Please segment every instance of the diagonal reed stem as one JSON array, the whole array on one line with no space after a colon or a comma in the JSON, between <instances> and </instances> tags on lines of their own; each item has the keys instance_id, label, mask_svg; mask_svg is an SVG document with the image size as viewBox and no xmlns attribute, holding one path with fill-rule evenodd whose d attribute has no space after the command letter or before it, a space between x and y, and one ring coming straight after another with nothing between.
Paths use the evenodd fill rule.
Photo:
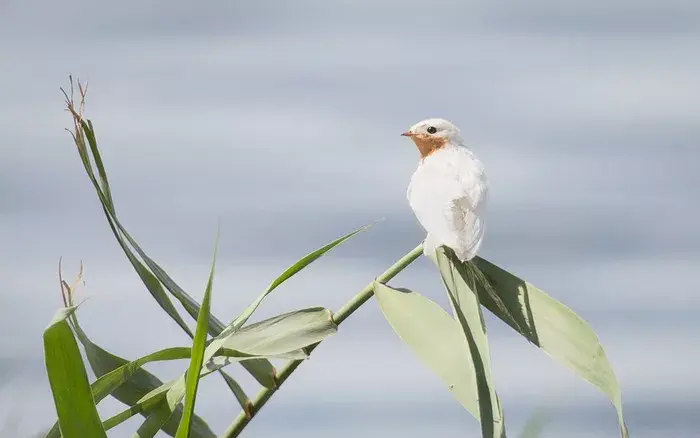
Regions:
<instances>
[{"instance_id":1,"label":"diagonal reed stem","mask_svg":"<svg viewBox=\"0 0 700 438\"><path fill-rule=\"evenodd\" d=\"M297 361L291 361L280 370L277 376L277 386L274 388L263 388L252 401L251 411L252 415L249 417L242 411L221 436L224 438L232 438L237 437L259 411L286 380L304 360ZM367 286L333 315L334 322L339 325L373 296L373 283L369 283ZM418 258L422 253L422 243L415 248L396 262L376 279L377 282L384 283L389 281ZM316 343L307 348L308 354L321 343Z\"/></svg>"}]
</instances>

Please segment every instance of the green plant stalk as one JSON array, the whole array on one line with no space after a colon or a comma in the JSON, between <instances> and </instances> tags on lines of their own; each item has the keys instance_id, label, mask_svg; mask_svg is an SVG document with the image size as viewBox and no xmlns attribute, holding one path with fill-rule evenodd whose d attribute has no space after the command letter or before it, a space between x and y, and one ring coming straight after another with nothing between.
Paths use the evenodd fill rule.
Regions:
<instances>
[{"instance_id":1,"label":"green plant stalk","mask_svg":"<svg viewBox=\"0 0 700 438\"><path fill-rule=\"evenodd\" d=\"M252 408L249 416L242 411L238 416L220 437L231 438L237 437L259 411L286 380L297 368L305 360L298 360L296 361L291 361L280 370L277 375L277 384L275 388L263 388L252 401ZM374 295L373 282L370 282L367 286L333 315L334 322L339 325ZM380 283L385 283L389 281L417 259L422 253L422 243L405 255L378 277L375 280ZM310 346L306 349L309 354L321 343L319 342Z\"/></svg>"}]
</instances>

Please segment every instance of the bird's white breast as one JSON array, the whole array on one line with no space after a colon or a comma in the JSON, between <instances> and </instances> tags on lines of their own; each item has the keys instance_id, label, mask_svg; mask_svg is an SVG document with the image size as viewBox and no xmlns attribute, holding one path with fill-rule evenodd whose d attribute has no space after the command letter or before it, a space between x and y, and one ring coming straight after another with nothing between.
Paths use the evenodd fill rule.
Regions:
<instances>
[{"instance_id":1,"label":"bird's white breast","mask_svg":"<svg viewBox=\"0 0 700 438\"><path fill-rule=\"evenodd\" d=\"M477 208L484 202L487 188L487 180L482 162L466 147L449 145L422 160L413 175L408 188L408 197L410 203L412 198L416 199L426 197L448 201L465 193L471 197L473 208Z\"/></svg>"},{"instance_id":2,"label":"bird's white breast","mask_svg":"<svg viewBox=\"0 0 700 438\"><path fill-rule=\"evenodd\" d=\"M467 247L478 247L483 231L483 207L487 197L488 187L483 165L470 150L462 146L448 145L422 160L412 177L407 192L409 202L419 221L429 234L437 239L437 244L443 244L453 248L457 252L460 248L467 252Z\"/></svg>"}]
</instances>

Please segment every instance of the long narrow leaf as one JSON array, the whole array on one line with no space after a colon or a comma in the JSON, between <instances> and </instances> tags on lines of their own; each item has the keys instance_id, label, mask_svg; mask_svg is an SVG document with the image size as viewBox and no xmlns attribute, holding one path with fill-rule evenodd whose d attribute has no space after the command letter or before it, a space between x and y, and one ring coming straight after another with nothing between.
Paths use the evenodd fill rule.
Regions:
<instances>
[{"instance_id":1,"label":"long narrow leaf","mask_svg":"<svg viewBox=\"0 0 700 438\"><path fill-rule=\"evenodd\" d=\"M97 144L94 128L90 120L83 120L82 115L74 110L72 99L66 95L67 103L74 116L75 128L74 139L87 174L91 180L101 202L110 227L118 242L153 297L172 319L191 337L191 332L158 283L154 281L153 275L166 286L171 293L179 300L195 320L199 311L199 306L193 299L174 283L160 267L142 251L135 241L117 219L108 179ZM271 388L275 386L275 371L270 362L264 359L259 359L243 365L260 384L266 387ZM122 238L121 232L142 258L153 273L149 272L134 256ZM224 379L239 400L241 389L234 383L232 378L222 372ZM223 328L223 324L214 317L211 326L212 336L218 335ZM100 177L101 185L95 177L86 143L88 143ZM84 91L81 87L81 93L84 101Z\"/></svg>"},{"instance_id":2,"label":"long narrow leaf","mask_svg":"<svg viewBox=\"0 0 700 438\"><path fill-rule=\"evenodd\" d=\"M116 389L129 380L145 365L152 362L187 359L191 357L191 348L185 347L173 347L155 352L123 365L99 377L92 385L92 390L95 400L99 402Z\"/></svg>"},{"instance_id":3,"label":"long narrow leaf","mask_svg":"<svg viewBox=\"0 0 700 438\"><path fill-rule=\"evenodd\" d=\"M332 313L327 309L316 307L291 312L273 317L232 332L227 336L219 336L210 343L205 352L204 358L208 370L214 370L223 365L227 364L226 360L220 361L212 361L214 354L222 348L229 348L255 356L281 357L285 356L291 360L298 360L307 356L301 349L318 342L337 332L337 327L332 318Z\"/></svg>"},{"instance_id":4,"label":"long narrow leaf","mask_svg":"<svg viewBox=\"0 0 700 438\"><path fill-rule=\"evenodd\" d=\"M141 366L153 361L166 360L186 359L191 358L191 349L187 347L175 347L156 352L126 364L97 380L93 385L93 390L96 395L103 397L107 395L107 390L114 390L113 387L121 385L123 379L127 379L142 370ZM172 389L176 381L171 381L162 383L145 393L138 399L129 403L130 407L112 417L104 422L105 428L109 429L123 422L137 414L142 414L150 419L154 410L161 409L161 403L166 397L168 391ZM220 365L212 369L205 367L200 371L200 377L204 377L224 366L234 362L252 360L261 356L251 356L237 351L224 348L219 350L212 361ZM181 406L177 406L163 428L168 434L177 429L182 413ZM208 436L214 436L203 421L195 416L191 437ZM284 359L297 359L306 357L305 355L300 358L296 351L289 354L282 354L269 357ZM182 395L176 394L170 398L180 400L184 393L184 384L176 386L173 392L182 391ZM241 403L246 406L245 412L250 412L250 401ZM61 434L49 434L46 438L57 438ZM153 420L149 423L153 425Z\"/></svg>"},{"instance_id":5,"label":"long narrow leaf","mask_svg":"<svg viewBox=\"0 0 700 438\"><path fill-rule=\"evenodd\" d=\"M166 400L162 400L151 410L143 423L139 427L133 437L134 438L153 438L160 430L167 421L173 414L173 409L171 409Z\"/></svg>"},{"instance_id":6,"label":"long narrow leaf","mask_svg":"<svg viewBox=\"0 0 700 438\"><path fill-rule=\"evenodd\" d=\"M102 189L106 197L108 209L113 213L115 213L113 201L111 194L111 190L104 165L100 156L93 126L91 120L82 120L81 125L87 137L98 172L100 178Z\"/></svg>"},{"instance_id":7,"label":"long narrow leaf","mask_svg":"<svg viewBox=\"0 0 700 438\"><path fill-rule=\"evenodd\" d=\"M479 403L480 422L483 438L500 438L505 437L505 427L500 402L496 393L490 363L490 356L485 323L481 309L478 295L472 291L467 283L468 279L464 271L460 269L461 264L452 251L440 246L435 254L435 259L448 293L455 317L461 326L469 347L476 374L476 381Z\"/></svg>"},{"instance_id":8,"label":"long narrow leaf","mask_svg":"<svg viewBox=\"0 0 700 438\"><path fill-rule=\"evenodd\" d=\"M315 343L335 332L336 328L331 319L330 311L320 308L311 308L274 317L242 329L238 338L234 339L233 344L242 346L263 355L271 357L284 357L296 360L307 356L299 348ZM159 422L164 420L185 395L185 383L185 374L176 383L170 382L144 396L130 408L105 421L106 427L111 428L138 413L151 412L141 430L142 435L147 436ZM213 370L233 360L244 360L250 358L243 352L222 348L217 351L217 356L228 361L222 364L215 362ZM213 371L204 367L201 371L200 377L207 375ZM265 342L263 338L268 335L272 338L274 342ZM168 410L163 406L164 400L167 400ZM171 354L185 355L180 351ZM250 405L246 413L250 416Z\"/></svg>"},{"instance_id":9,"label":"long narrow leaf","mask_svg":"<svg viewBox=\"0 0 700 438\"><path fill-rule=\"evenodd\" d=\"M374 282L374 295L384 316L395 332L413 351L423 363L436 373L460 404L478 420L479 416L479 407L476 386L476 377L474 367L465 337L459 324L439 305L418 293L402 289L396 289Z\"/></svg>"},{"instance_id":10,"label":"long narrow leaf","mask_svg":"<svg viewBox=\"0 0 700 438\"><path fill-rule=\"evenodd\" d=\"M185 393L185 376L184 374L179 378L167 383L146 395L131 407L107 419L103 424L104 428L108 430L118 425L139 413L145 414L147 421L153 417L149 414L155 410L164 411L161 402L165 401L168 407L167 412L162 412L160 417L162 426L161 429L165 430L168 425L176 415L178 419L183 416L182 408L179 404ZM170 389L176 388L173 394L177 394L177 397L171 397ZM150 423L155 423L152 419ZM176 427L179 425L179 419Z\"/></svg>"},{"instance_id":11,"label":"long narrow leaf","mask_svg":"<svg viewBox=\"0 0 700 438\"><path fill-rule=\"evenodd\" d=\"M240 362L240 360L234 356L232 357L221 355L212 358L202 366L200 378L207 376L215 371L219 371L223 368L231 364ZM265 356L268 357L272 357L283 360L290 360L292 361L308 359L308 354L302 349L292 351L272 356ZM229 351L226 349L222 349L218 351Z\"/></svg>"},{"instance_id":12,"label":"long narrow leaf","mask_svg":"<svg viewBox=\"0 0 700 438\"><path fill-rule=\"evenodd\" d=\"M369 228L372 224L368 224L343 236L312 252L303 257L287 269L269 285L257 299L238 317L215 338L208 346L205 352L204 360L207 362L212 358L217 350L222 347L228 337L241 328L259 306L266 296L283 283L297 273L324 255L337 246L345 242L357 234Z\"/></svg>"},{"instance_id":13,"label":"long narrow leaf","mask_svg":"<svg viewBox=\"0 0 700 438\"><path fill-rule=\"evenodd\" d=\"M126 410L131 414L121 413L124 421L132 416L149 410L152 405L143 403L139 404L140 399L155 390L163 387L163 382L157 377L140 366L152 360L169 360L180 354L182 359L189 357L182 354L182 350L170 349L164 353L157 352L148 360L141 359L142 364L135 367L134 363L110 353L91 341L79 326L74 326L78 339L82 344L91 367L99 382L102 376L106 376L105 387L95 393L95 399L99 401L109 394L130 407ZM191 437L211 438L216 436L204 420L196 416ZM163 429L169 436L175 436L180 419L181 411L175 411ZM115 375L119 378L120 369L126 369L125 375L126 381L120 383L113 388L108 388L107 386L115 385ZM45 438L57 438L61 436L58 426L54 425ZM157 404L158 400L154 401L153 405ZM113 370L116 374L110 374Z\"/></svg>"},{"instance_id":14,"label":"long narrow leaf","mask_svg":"<svg viewBox=\"0 0 700 438\"><path fill-rule=\"evenodd\" d=\"M483 305L524 337L547 353L557 361L571 369L578 375L592 384L609 397L617 412L622 437L627 438L628 434L623 415L621 390L613 369L596 334L587 322L569 308L526 281L483 259L476 257L472 262L485 275L488 281L517 323L513 324L512 319L504 314L481 285L476 288Z\"/></svg>"},{"instance_id":15,"label":"long narrow leaf","mask_svg":"<svg viewBox=\"0 0 700 438\"><path fill-rule=\"evenodd\" d=\"M321 308L310 308L273 317L247 327L219 340L220 344L210 343L205 352L203 359L207 364L201 371L202 375L206 375L228 363L213 361L207 352L214 345L219 352L225 346L235 346L236 350L244 347L247 351L241 353L256 352L248 354L265 355L275 357L291 353L300 352L302 356L291 356L290 359L297 360L307 356L301 348L317 343L336 332L337 328L332 319L332 314L329 310ZM167 389L167 399L179 400L183 397L184 388L176 385ZM192 374L192 368L189 369L188 376ZM161 397L160 393L154 396Z\"/></svg>"},{"instance_id":16,"label":"long narrow leaf","mask_svg":"<svg viewBox=\"0 0 700 438\"><path fill-rule=\"evenodd\" d=\"M184 375L173 383L169 391L164 394L164 398L157 404L155 408L151 410L146 420L139 429L134 437L145 438L150 438L156 434L178 409L182 412L182 407L180 403L186 392L187 379ZM178 428L178 435L180 434L182 422L187 416L181 415L182 419ZM183 435L186 437L189 435Z\"/></svg>"},{"instance_id":17,"label":"long narrow leaf","mask_svg":"<svg viewBox=\"0 0 700 438\"><path fill-rule=\"evenodd\" d=\"M161 284L158 280L133 254L121 237L115 227L112 220L109 220L108 214L108 221L111 229L122 249L134 268L137 274L151 295L165 312L191 337L193 334L165 292Z\"/></svg>"},{"instance_id":18,"label":"long narrow leaf","mask_svg":"<svg viewBox=\"0 0 700 438\"><path fill-rule=\"evenodd\" d=\"M152 362L178 360L191 358L191 347L171 347L147 355L119 367L97 379L92 385L92 390L93 396L98 403L117 388L126 382L140 369L145 365ZM221 357L225 359L230 363L256 359L260 356L253 356L229 349L223 349L218 352L216 358ZM281 359L286 356L280 355Z\"/></svg>"},{"instance_id":19,"label":"long narrow leaf","mask_svg":"<svg viewBox=\"0 0 700 438\"><path fill-rule=\"evenodd\" d=\"M87 122L78 114L74 112L75 126L76 131L73 136L86 172L96 191L111 229L119 244L149 292L165 312L187 333L191 336L191 332L156 278L133 254L117 229L115 222L116 216L113 203L107 193L108 189L107 178L97 146L95 134L91 122ZM101 186L90 164L90 158L88 154L88 148L84 141L86 137L97 165L99 173L105 187Z\"/></svg>"},{"instance_id":20,"label":"long narrow leaf","mask_svg":"<svg viewBox=\"0 0 700 438\"><path fill-rule=\"evenodd\" d=\"M189 314L196 320L199 314L200 305L181 288L163 269L142 250L117 220L117 225L124 234L136 251L142 258L148 267L172 295L177 298ZM267 388L274 388L276 384L276 375L275 370L271 363L266 359L254 359L241 362L241 365L263 386ZM248 398L237 383L228 375L222 372L222 375L232 391L241 402L241 406L245 408L249 402ZM214 337L220 334L226 326L220 320L210 313L209 334Z\"/></svg>"},{"instance_id":21,"label":"long narrow leaf","mask_svg":"<svg viewBox=\"0 0 700 438\"><path fill-rule=\"evenodd\" d=\"M141 249L117 219L108 179L100 154L93 125L90 120L83 119L82 115L74 110L72 100L66 96L76 124L74 139L86 171L94 186L114 235L149 291L165 311L191 336L192 334L162 289L161 284L180 301L191 316L199 315L199 305L188 295L151 259ZM247 361L243 365L260 384L273 389L276 385L276 376L274 368L269 361L261 359ZM283 273L268 289L264 295L270 292L280 284L332 248L362 230L359 230L309 255ZM248 398L234 380L221 372L225 380L245 410L249 402ZM213 322L210 326L210 333L220 334L224 324L212 317ZM145 263L146 267L132 254L129 244L133 247ZM236 327L240 327L255 309L253 308ZM95 174L90 158L91 153L99 178ZM263 298L262 296L255 306L259 305Z\"/></svg>"},{"instance_id":22,"label":"long narrow leaf","mask_svg":"<svg viewBox=\"0 0 700 438\"><path fill-rule=\"evenodd\" d=\"M242 353L273 357L282 357L286 355L292 360L299 360L308 356L300 349L319 342L337 331L337 327L332 318L332 314L329 310L321 308L309 308L276 316L244 328L220 340L220 344L216 344L218 352L230 347ZM209 357L207 352L215 344L212 342L206 349L203 359L208 364L201 369L202 376L206 375L229 363L225 357L223 361L215 361L213 357ZM168 399L181 399L184 388L177 386L172 386L167 391ZM191 367L188 376L193 372Z\"/></svg>"},{"instance_id":23,"label":"long narrow leaf","mask_svg":"<svg viewBox=\"0 0 700 438\"><path fill-rule=\"evenodd\" d=\"M86 436L99 438L107 436L103 428L91 393L87 375L80 352L72 331L66 319L75 311L75 307L71 307L59 311L43 334L46 367L58 417L61 432L65 438L78 438Z\"/></svg>"},{"instance_id":24,"label":"long narrow leaf","mask_svg":"<svg viewBox=\"0 0 700 438\"><path fill-rule=\"evenodd\" d=\"M80 121L81 132L84 146L86 136L102 182L102 187L98 184L90 165L90 160L85 147L79 147L86 171L93 183L103 207L111 229L117 240L151 294L161 306L182 328L191 338L192 334L159 285L153 281L152 276L156 277L174 297L178 299L190 316L196 320L201 306L190 296L153 260L142 249L122 225L116 215L107 177L97 143L92 121ZM242 366L262 385L269 388L275 387L275 370L271 363L265 359L246 361ZM208 332L213 336L217 335L224 329L225 325L212 314ZM133 255L123 240L122 235L135 250L152 272L147 271ZM222 372L223 377L234 393L241 388L234 385L231 378Z\"/></svg>"},{"instance_id":25,"label":"long narrow leaf","mask_svg":"<svg viewBox=\"0 0 700 438\"><path fill-rule=\"evenodd\" d=\"M143 368L139 368L133 374L128 381L112 391L111 395L127 405L132 406L142 397L151 391L159 387L163 384L161 380L154 375ZM86 354L96 376L100 377L122 366L129 364L129 361L113 354L93 343L82 333L82 330L78 330L79 338L85 349ZM203 420L199 419L203 436L210 436L214 435ZM177 427L176 422L174 429L171 424L168 429L163 430L170 435L174 437Z\"/></svg>"},{"instance_id":26,"label":"long narrow leaf","mask_svg":"<svg viewBox=\"0 0 700 438\"><path fill-rule=\"evenodd\" d=\"M186 392L184 408L184 413L177 431L176 438L188 438L189 436L199 382L201 369L203 364L208 329L212 287L215 270L217 250L215 246L214 257L197 322L197 326L193 343L191 360L186 379ZM218 244L218 234L217 236L217 246Z\"/></svg>"},{"instance_id":27,"label":"long narrow leaf","mask_svg":"<svg viewBox=\"0 0 700 438\"><path fill-rule=\"evenodd\" d=\"M295 351L321 341L337 332L337 327L332 318L332 312L322 307L315 307L295 311L283 314L243 327L225 340L223 347L252 355L269 356L276 356Z\"/></svg>"},{"instance_id":28,"label":"long narrow leaf","mask_svg":"<svg viewBox=\"0 0 700 438\"><path fill-rule=\"evenodd\" d=\"M174 380L170 381L149 392L128 408L113 416L103 422L104 429L108 430L122 423L137 414L141 413L148 419L148 413L157 408L161 401L165 400L167 393L174 385L179 384L184 388L184 378ZM179 418L176 427L179 425Z\"/></svg>"},{"instance_id":29,"label":"long narrow leaf","mask_svg":"<svg viewBox=\"0 0 700 438\"><path fill-rule=\"evenodd\" d=\"M240 328L250 317L266 296L283 283L334 248L340 245L361 232L366 230L374 224L368 224L343 236L312 252L303 257L287 269L270 284L257 299L218 336L218 338L224 337Z\"/></svg>"},{"instance_id":30,"label":"long narrow leaf","mask_svg":"<svg viewBox=\"0 0 700 438\"><path fill-rule=\"evenodd\" d=\"M154 261L145 253L114 216L113 219L115 223L131 245L136 251L156 277L180 302L190 315L197 320L201 306L192 298ZM275 370L271 363L266 359L255 359L242 363L243 367L262 385L268 388L273 388L275 385ZM216 336L220 334L225 327L221 321L210 313L210 323L208 331L212 336ZM241 388L232 383L232 378L222 372L223 376L230 388L238 398ZM190 335L190 331L186 330Z\"/></svg>"},{"instance_id":31,"label":"long narrow leaf","mask_svg":"<svg viewBox=\"0 0 700 438\"><path fill-rule=\"evenodd\" d=\"M252 413L253 405L250 399L244 391L237 381L221 370L219 371L226 381L230 389L233 393L243 410L243 411L247 417L252 418ZM228 365L228 363L224 363L220 368L224 366ZM273 385L277 385L276 384L273 379ZM269 365L269 361L265 360ZM245 362L241 362L242 364Z\"/></svg>"}]
</instances>

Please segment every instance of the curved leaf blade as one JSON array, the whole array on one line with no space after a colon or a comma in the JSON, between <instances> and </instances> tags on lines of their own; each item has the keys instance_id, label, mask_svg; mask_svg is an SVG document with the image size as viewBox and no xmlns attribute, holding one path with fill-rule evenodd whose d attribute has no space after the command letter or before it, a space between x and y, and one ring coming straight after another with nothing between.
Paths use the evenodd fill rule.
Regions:
<instances>
[{"instance_id":1,"label":"curved leaf blade","mask_svg":"<svg viewBox=\"0 0 700 438\"><path fill-rule=\"evenodd\" d=\"M469 278L468 273L461 269L462 265L451 250L441 246L434 255L436 263L439 269L448 294L455 318L461 326L470 351L476 374L476 382L478 395L480 419L483 438L500 438L505 437L505 427L501 404L495 389L495 385L491 370L489 349L485 323L481 309L478 295L472 291L467 282Z\"/></svg>"},{"instance_id":2,"label":"curved leaf blade","mask_svg":"<svg viewBox=\"0 0 700 438\"><path fill-rule=\"evenodd\" d=\"M252 413L253 405L250 399L235 379L223 371L219 370L221 375L223 376L234 395L242 408L247 417L252 417ZM251 361L245 361L240 363L243 364ZM220 368L229 364L227 363L218 368ZM269 361L265 360L269 365ZM273 381L273 385L277 385Z\"/></svg>"},{"instance_id":3,"label":"curved leaf blade","mask_svg":"<svg viewBox=\"0 0 700 438\"><path fill-rule=\"evenodd\" d=\"M104 422L105 429L109 429L135 415L140 413L144 415L158 403L159 399L150 400L146 403L141 401L156 391L161 390L166 385L156 376L141 367L150 361L183 359L190 358L188 347L177 347L159 351L130 362L105 350L92 342L80 328L76 326L76 334L83 347L94 374L98 376L98 380L93 384L94 396L97 403L109 394L130 407ZM191 437L212 438L216 436L204 420L195 415ZM163 427L163 431L174 437L180 420L181 411L177 409ZM58 438L62 436L56 423L53 428L47 433L46 438Z\"/></svg>"},{"instance_id":4,"label":"curved leaf blade","mask_svg":"<svg viewBox=\"0 0 700 438\"><path fill-rule=\"evenodd\" d=\"M102 399L121 385L129 383L129 379L134 375L142 371L148 373L141 366L154 361L186 359L191 358L191 347L172 347L152 353L122 366L103 376L93 384L93 392L96 398ZM141 392L142 396L129 403L130 407L117 414L104 422L105 428L109 429L140 413L150 418L153 410L161 409L160 404L165 398L167 393L174 385L175 381L161 383L146 392ZM236 351L228 349L220 349L214 359L218 361L226 361L222 365L211 370L202 370L200 377L206 376L228 364L241 361L254 360L259 356L252 356ZM167 421L162 429L173 437L179 424L182 413L182 406L177 406L171 411L172 415ZM211 437L215 436L200 417L195 416L191 433L191 437ZM250 409L250 401L242 398L241 402L248 413ZM47 435L47 438L56 438L61 436L56 429L56 434ZM288 358L284 354L273 357ZM237 395L244 397L242 390ZM233 380L234 385L238 384Z\"/></svg>"},{"instance_id":5,"label":"curved leaf blade","mask_svg":"<svg viewBox=\"0 0 700 438\"><path fill-rule=\"evenodd\" d=\"M128 408L124 410L104 421L103 426L107 430L117 426L135 415L140 413L148 419L150 412L158 408L159 404L166 399L167 393L174 385L179 384L184 388L184 384L179 381L185 382L183 378L179 379L170 381L161 385L142 397L135 403ZM179 416L175 429L179 425ZM171 436L175 436L173 433Z\"/></svg>"},{"instance_id":6,"label":"curved leaf blade","mask_svg":"<svg viewBox=\"0 0 700 438\"><path fill-rule=\"evenodd\" d=\"M245 330L241 330L219 340L220 344L211 343L204 352L200 364L200 371L202 377L225 365L211 360L214 354L227 348L222 348L222 344L233 339L232 343L237 349L242 347L261 355L276 357L298 352L306 358L306 354L299 349L318 342L337 331L337 327L332 320L332 314L329 310L321 308L309 308L277 316L252 325ZM182 399L185 392L185 385L180 384L185 378L183 374L176 384L166 388L162 391L155 391L143 399L141 403L159 403L165 395L170 406ZM193 365L187 372L188 378L193 372ZM208 366L201 367L205 360ZM240 353L251 354L246 351Z\"/></svg>"},{"instance_id":7,"label":"curved leaf blade","mask_svg":"<svg viewBox=\"0 0 700 438\"><path fill-rule=\"evenodd\" d=\"M135 438L153 438L173 414L173 410L171 410L166 400L162 400L151 410L143 423L139 427L132 437Z\"/></svg>"},{"instance_id":8,"label":"curved leaf blade","mask_svg":"<svg viewBox=\"0 0 700 438\"><path fill-rule=\"evenodd\" d=\"M416 292L403 289L395 289L378 282L374 282L374 295L385 318L399 337L407 344L424 364L437 374L460 404L477 419L479 419L479 407L476 388L476 374L467 343L460 326L441 306Z\"/></svg>"},{"instance_id":9,"label":"curved leaf blade","mask_svg":"<svg viewBox=\"0 0 700 438\"><path fill-rule=\"evenodd\" d=\"M95 131L91 120L84 119L75 109L71 98L66 94L67 104L74 117L74 131L72 135L87 174L95 189L102 206L109 225L117 241L149 292L156 301L175 322L192 338L193 334L165 293L160 283L180 302L188 313L196 320L199 312L200 305L172 280L162 268L146 254L119 221L117 217L106 172L97 143ZM243 367L262 385L269 388L274 388L276 378L274 368L270 362L264 359L258 359L244 364ZM212 336L218 335L225 327L221 321L210 315L211 320L210 329ZM226 375L222 375L233 392L239 398L235 387ZM132 246L145 263L148 269L136 258L128 245ZM92 160L99 173L99 181L93 169ZM84 91L81 87L81 93L84 101Z\"/></svg>"},{"instance_id":10,"label":"curved leaf blade","mask_svg":"<svg viewBox=\"0 0 700 438\"><path fill-rule=\"evenodd\" d=\"M187 374L185 388L186 392L185 396L184 413L177 431L176 438L188 438L190 433L191 423L194 412L194 408L200 377L200 373L203 363L208 330L212 287L215 271L217 249L215 245L214 258L197 321L197 325L193 342L191 359L189 368Z\"/></svg>"},{"instance_id":11,"label":"curved leaf blade","mask_svg":"<svg viewBox=\"0 0 700 438\"><path fill-rule=\"evenodd\" d=\"M297 273L318 259L337 246L340 245L359 233L371 227L374 224L368 224L343 236L312 252L303 257L285 271L269 285L267 289L238 317L215 338L211 341L206 350L204 360L206 364L222 346L227 338L241 328L263 301L265 297L280 285Z\"/></svg>"},{"instance_id":12,"label":"curved leaf blade","mask_svg":"<svg viewBox=\"0 0 700 438\"><path fill-rule=\"evenodd\" d=\"M103 399L117 388L126 382L145 365L152 362L191 359L191 347L170 347L147 355L119 367L97 379L92 385L92 393L97 403ZM228 349L221 349L215 358L223 358L230 363L257 359L257 356L252 356L236 351Z\"/></svg>"},{"instance_id":13,"label":"curved leaf blade","mask_svg":"<svg viewBox=\"0 0 700 438\"><path fill-rule=\"evenodd\" d=\"M266 356L277 356L297 351L308 346L321 341L337 332L337 326L333 320L330 310L320 307L315 307L289 312L246 326L229 336L223 343L223 347L253 355Z\"/></svg>"},{"instance_id":14,"label":"curved leaf blade","mask_svg":"<svg viewBox=\"0 0 700 438\"><path fill-rule=\"evenodd\" d=\"M517 325L512 323L510 318L504 314L486 292L482 285L476 288L483 305L528 340L539 347L557 361L571 369L582 378L595 386L609 398L616 409L622 438L628 438L628 432L623 415L621 389L613 369L596 334L587 322L572 310L533 285L484 259L477 257L472 262L486 277L508 311L517 321Z\"/></svg>"},{"instance_id":15,"label":"curved leaf blade","mask_svg":"<svg viewBox=\"0 0 700 438\"><path fill-rule=\"evenodd\" d=\"M175 412L179 410L181 420L178 426L177 435L181 434L181 427L187 416L187 410L182 408L180 403L187 391L186 387L188 379L184 375L173 383L167 393L162 393L162 399L156 404L154 408L149 409L149 414L144 422L139 428L133 438L152 438L164 425L171 418ZM189 431L183 436L188 437Z\"/></svg>"},{"instance_id":16,"label":"curved leaf blade","mask_svg":"<svg viewBox=\"0 0 700 438\"><path fill-rule=\"evenodd\" d=\"M373 224L368 224L345 235L310 253L303 257L287 269L270 284L256 300L219 335L219 337L226 336L239 329L250 317L267 295L290 278L333 249L360 233L370 228Z\"/></svg>"},{"instance_id":17,"label":"curved leaf blade","mask_svg":"<svg viewBox=\"0 0 700 438\"><path fill-rule=\"evenodd\" d=\"M124 234L127 239L144 261L149 268L171 294L178 299L188 313L196 320L198 317L201 306L188 294L153 260L141 249L136 242L120 224L116 221L117 225ZM258 383L267 388L274 388L276 384L276 372L270 361L264 358L259 358L241 362L241 365L251 374ZM232 378L222 371L222 376L231 390L239 401L244 410L249 402L249 398L245 394L240 386ZM224 330L225 326L220 320L210 313L209 334L214 337L218 335Z\"/></svg>"},{"instance_id":18,"label":"curved leaf blade","mask_svg":"<svg viewBox=\"0 0 700 438\"><path fill-rule=\"evenodd\" d=\"M187 347L171 347L147 355L133 361L124 364L98 378L92 385L92 392L95 399L98 403L116 389L129 380L145 365L152 362L188 359L191 357L191 348Z\"/></svg>"},{"instance_id":19,"label":"curved leaf blade","mask_svg":"<svg viewBox=\"0 0 700 438\"><path fill-rule=\"evenodd\" d=\"M69 101L69 109L72 109L74 120L75 131L73 137L86 172L96 191L111 229L117 241L151 295L165 312L187 333L191 336L190 330L154 275L139 261L128 246L117 228L115 211L106 174L99 151L93 126L91 121L87 121L71 107L73 102ZM99 180L95 174L91 164L90 153L98 168Z\"/></svg>"},{"instance_id":20,"label":"curved leaf blade","mask_svg":"<svg viewBox=\"0 0 700 438\"><path fill-rule=\"evenodd\" d=\"M93 437L107 437L106 433L102 426L92 394L84 364L74 335L66 319L75 311L76 307L60 309L43 335L45 355L45 362L56 409L60 431L65 438L79 438L87 435Z\"/></svg>"}]
</instances>

